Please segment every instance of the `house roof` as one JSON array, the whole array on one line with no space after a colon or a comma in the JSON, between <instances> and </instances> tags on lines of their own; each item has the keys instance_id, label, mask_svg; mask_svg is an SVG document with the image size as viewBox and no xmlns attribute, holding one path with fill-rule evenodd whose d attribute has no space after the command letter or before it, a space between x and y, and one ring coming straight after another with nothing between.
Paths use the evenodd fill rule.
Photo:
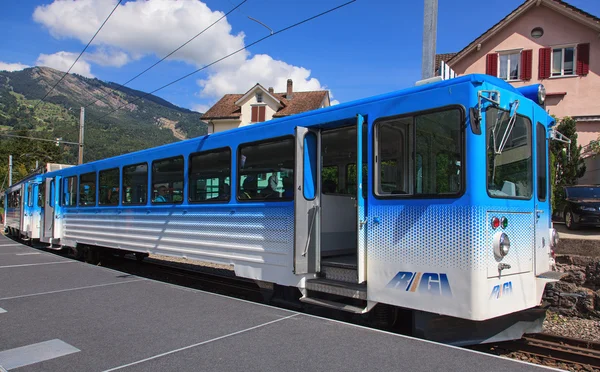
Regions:
<instances>
[{"instance_id":1,"label":"house roof","mask_svg":"<svg viewBox=\"0 0 600 372\"><path fill-rule=\"evenodd\" d=\"M260 90L265 94L275 101L277 101L280 105L284 105L283 104L278 98L273 96L270 92L261 85L258 83L250 89L239 99L235 102L236 105L240 105L250 96L257 90Z\"/></svg>"},{"instance_id":2,"label":"house roof","mask_svg":"<svg viewBox=\"0 0 600 372\"><path fill-rule=\"evenodd\" d=\"M324 99L328 98L328 91L309 91L305 92L294 92L291 100L286 99L286 93L272 93L270 94L282 103L283 107L276 112L272 117L281 117L295 114L320 108ZM236 102L242 98L245 94L226 94L201 117L202 120L219 119L239 119L241 116L241 106L236 105Z\"/></svg>"},{"instance_id":3,"label":"house roof","mask_svg":"<svg viewBox=\"0 0 600 372\"><path fill-rule=\"evenodd\" d=\"M446 53L444 54L436 54L435 57L435 67L434 71L438 71L440 67L442 61L446 62L448 61L458 53Z\"/></svg>"},{"instance_id":4,"label":"house roof","mask_svg":"<svg viewBox=\"0 0 600 372\"><path fill-rule=\"evenodd\" d=\"M460 60L476 47L494 35L530 8L534 6L544 5L566 16L600 31L600 18L588 13L561 0L525 0L522 4L482 34L460 51L446 61L451 64ZM439 66L436 59L436 71Z\"/></svg>"}]
</instances>

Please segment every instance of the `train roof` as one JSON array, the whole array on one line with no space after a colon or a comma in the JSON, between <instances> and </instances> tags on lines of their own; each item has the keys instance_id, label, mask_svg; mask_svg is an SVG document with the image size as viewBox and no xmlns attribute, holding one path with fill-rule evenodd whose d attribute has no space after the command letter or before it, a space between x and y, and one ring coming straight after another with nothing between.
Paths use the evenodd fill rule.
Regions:
<instances>
[{"instance_id":1,"label":"train roof","mask_svg":"<svg viewBox=\"0 0 600 372\"><path fill-rule=\"evenodd\" d=\"M205 141L208 137L217 138L223 136L235 136L249 130L256 130L262 127L266 127L294 120L299 120L317 115L327 115L339 111L357 106L385 100L411 94L452 86L469 82L475 85L480 85L488 83L522 96L519 90L503 80L489 75L481 74L469 74L450 79L412 87L370 97L360 99L328 107L288 116L225 131L202 136L128 153L83 164L82 165L88 166L93 166L110 159L116 161L125 159L134 155L149 151L156 151L167 150L179 146L183 143L188 143Z\"/></svg>"}]
</instances>

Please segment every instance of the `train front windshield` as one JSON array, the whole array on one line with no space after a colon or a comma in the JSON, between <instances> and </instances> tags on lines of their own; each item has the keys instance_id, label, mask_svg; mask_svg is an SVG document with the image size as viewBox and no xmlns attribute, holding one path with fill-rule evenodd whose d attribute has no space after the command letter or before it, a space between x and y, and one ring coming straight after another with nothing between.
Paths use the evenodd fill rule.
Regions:
<instances>
[{"instance_id":1,"label":"train front windshield","mask_svg":"<svg viewBox=\"0 0 600 372\"><path fill-rule=\"evenodd\" d=\"M486 116L487 128L486 133L487 149L487 187L488 193L491 197L506 198L531 199L532 194L533 169L532 164L532 124L529 118L518 115L511 120L510 112L491 107L487 111Z\"/></svg>"}]
</instances>

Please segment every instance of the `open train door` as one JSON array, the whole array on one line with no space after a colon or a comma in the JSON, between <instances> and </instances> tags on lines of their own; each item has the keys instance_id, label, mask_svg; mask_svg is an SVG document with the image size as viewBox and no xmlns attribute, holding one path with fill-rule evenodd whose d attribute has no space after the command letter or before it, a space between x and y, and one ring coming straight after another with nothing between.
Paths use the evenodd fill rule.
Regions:
<instances>
[{"instance_id":1,"label":"open train door","mask_svg":"<svg viewBox=\"0 0 600 372\"><path fill-rule=\"evenodd\" d=\"M295 167L294 171L295 185L294 197L295 219L294 270L295 274L301 274L316 273L320 268L320 183L321 172L320 151L320 131L302 127L296 127L295 158Z\"/></svg>"},{"instance_id":2,"label":"open train door","mask_svg":"<svg viewBox=\"0 0 600 372\"><path fill-rule=\"evenodd\" d=\"M364 116L359 114L357 117L357 158L356 175L357 193L356 197L357 205L357 253L358 283L362 283L366 281L367 275L366 249L367 235L367 229L366 225L367 221L367 184L368 171L367 162L367 140L368 134L366 122Z\"/></svg>"},{"instance_id":3,"label":"open train door","mask_svg":"<svg viewBox=\"0 0 600 372\"><path fill-rule=\"evenodd\" d=\"M27 213L26 203L28 202L27 199L28 195L26 194L27 190L25 187L25 184L21 184L20 189L21 200L20 207L20 219L19 228L21 236L26 234L26 218L25 213Z\"/></svg>"},{"instance_id":4,"label":"open train door","mask_svg":"<svg viewBox=\"0 0 600 372\"><path fill-rule=\"evenodd\" d=\"M42 214L43 225L42 234L40 239L42 242L51 243L54 235L54 230L55 208L54 198L56 193L55 186L55 178L48 178L42 181L45 186L43 191L44 193L43 198L43 216Z\"/></svg>"}]
</instances>

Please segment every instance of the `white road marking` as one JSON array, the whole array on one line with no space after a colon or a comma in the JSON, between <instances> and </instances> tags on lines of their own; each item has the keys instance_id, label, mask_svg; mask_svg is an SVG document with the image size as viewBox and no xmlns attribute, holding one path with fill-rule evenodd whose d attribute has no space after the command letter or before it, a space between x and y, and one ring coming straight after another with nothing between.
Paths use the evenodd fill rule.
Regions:
<instances>
[{"instance_id":1,"label":"white road marking","mask_svg":"<svg viewBox=\"0 0 600 372\"><path fill-rule=\"evenodd\" d=\"M0 247L18 246L24 246L21 244L0 244Z\"/></svg>"},{"instance_id":2,"label":"white road marking","mask_svg":"<svg viewBox=\"0 0 600 372\"><path fill-rule=\"evenodd\" d=\"M199 346L203 345L223 339L250 331L256 329L300 315L301 314L294 314L289 316L271 321L255 326L235 332L218 337L205 341L184 347L160 354L147 358L134 362L116 367L103 371L108 372L117 370L121 369L155 359L168 355Z\"/></svg>"},{"instance_id":3,"label":"white road marking","mask_svg":"<svg viewBox=\"0 0 600 372\"><path fill-rule=\"evenodd\" d=\"M36 252L32 252L28 253L21 253L15 254L18 256L34 255L39 255L42 253Z\"/></svg>"},{"instance_id":4,"label":"white road marking","mask_svg":"<svg viewBox=\"0 0 600 372\"><path fill-rule=\"evenodd\" d=\"M78 261L55 261L57 262L38 263L28 264L10 265L4 266L0 266L0 269L7 268L22 267L31 266L46 265L57 264L74 263Z\"/></svg>"},{"instance_id":5,"label":"white road marking","mask_svg":"<svg viewBox=\"0 0 600 372\"><path fill-rule=\"evenodd\" d=\"M10 300L15 299L35 296L42 295L52 294L71 291L86 289L101 287L115 285L124 284L133 282L146 281L145 277L140 279L130 280L119 282L102 284L80 287L58 290L45 292L16 296L0 298L0 301L5 300Z\"/></svg>"},{"instance_id":6,"label":"white road marking","mask_svg":"<svg viewBox=\"0 0 600 372\"><path fill-rule=\"evenodd\" d=\"M0 315L2 313L6 313L7 311L1 308L0 309Z\"/></svg>"},{"instance_id":7,"label":"white road marking","mask_svg":"<svg viewBox=\"0 0 600 372\"><path fill-rule=\"evenodd\" d=\"M78 352L81 351L80 350L58 339L51 340L25 346L7 350L0 352L0 364L4 369L9 370L33 364Z\"/></svg>"}]
</instances>

